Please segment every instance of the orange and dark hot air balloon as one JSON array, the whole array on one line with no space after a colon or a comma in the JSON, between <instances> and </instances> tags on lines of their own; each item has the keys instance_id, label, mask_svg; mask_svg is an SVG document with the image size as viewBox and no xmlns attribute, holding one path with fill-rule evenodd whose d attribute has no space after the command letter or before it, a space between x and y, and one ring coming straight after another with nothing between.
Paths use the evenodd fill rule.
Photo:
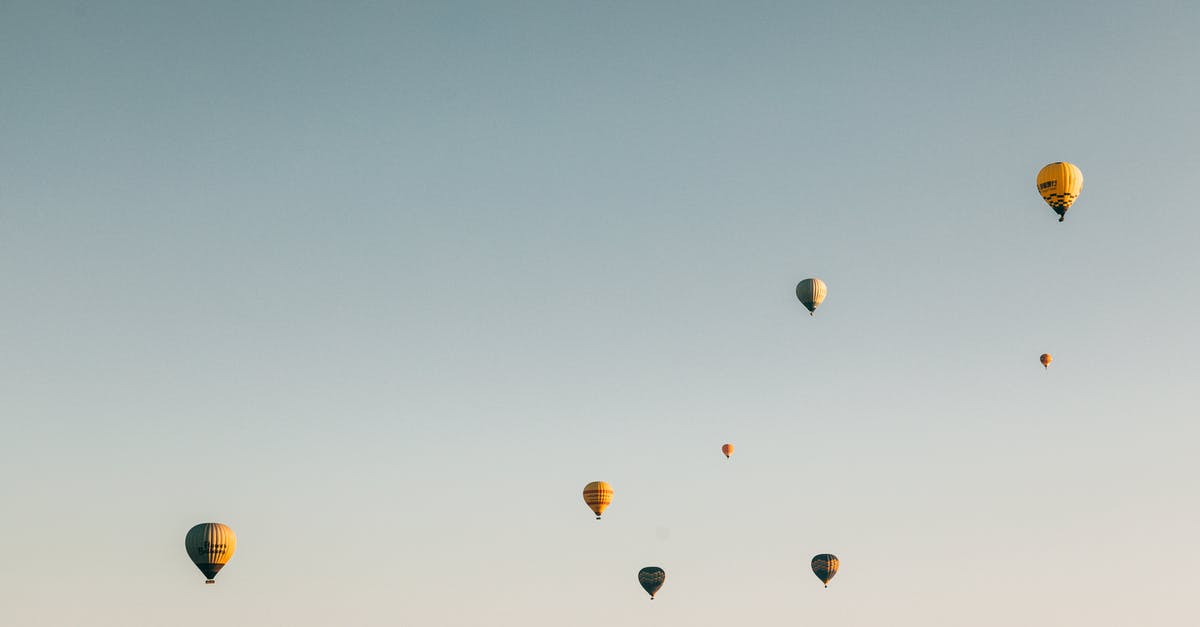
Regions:
<instances>
[{"instance_id":1,"label":"orange and dark hot air balloon","mask_svg":"<svg viewBox=\"0 0 1200 627\"><path fill-rule=\"evenodd\" d=\"M1047 369L1053 359L1051 354L1045 353L1040 356L1040 363Z\"/></svg>"},{"instance_id":2,"label":"orange and dark hot air balloon","mask_svg":"<svg viewBox=\"0 0 1200 627\"><path fill-rule=\"evenodd\" d=\"M835 555L829 554L821 554L813 557L811 562L811 566L814 573L827 587L830 580L836 575L839 565L839 560Z\"/></svg>"},{"instance_id":3,"label":"orange and dark hot air balloon","mask_svg":"<svg viewBox=\"0 0 1200 627\"><path fill-rule=\"evenodd\" d=\"M727 443L722 445L721 450L724 455L729 459L734 451L734 447L731 443Z\"/></svg>"},{"instance_id":4,"label":"orange and dark hot air balloon","mask_svg":"<svg viewBox=\"0 0 1200 627\"><path fill-rule=\"evenodd\" d=\"M188 555L197 567L206 577L206 584L214 584L217 573L228 563L236 548L236 535L226 524L209 522L197 524L188 531L185 538L185 547Z\"/></svg>"}]
</instances>

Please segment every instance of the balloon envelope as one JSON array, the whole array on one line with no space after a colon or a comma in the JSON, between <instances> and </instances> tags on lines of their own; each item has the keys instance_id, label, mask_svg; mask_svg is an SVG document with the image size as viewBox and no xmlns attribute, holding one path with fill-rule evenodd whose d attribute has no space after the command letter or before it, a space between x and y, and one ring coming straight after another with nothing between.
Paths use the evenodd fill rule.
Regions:
<instances>
[{"instance_id":1,"label":"balloon envelope","mask_svg":"<svg viewBox=\"0 0 1200 627\"><path fill-rule=\"evenodd\" d=\"M734 445L727 443L721 447L722 452L727 458L731 457L731 456L734 451Z\"/></svg>"},{"instance_id":2,"label":"balloon envelope","mask_svg":"<svg viewBox=\"0 0 1200 627\"><path fill-rule=\"evenodd\" d=\"M216 575L230 559L234 553L236 546L236 536L230 527L220 523L202 523L194 526L188 532L185 539L185 547L189 556L206 578L209 584L213 583Z\"/></svg>"},{"instance_id":3,"label":"balloon envelope","mask_svg":"<svg viewBox=\"0 0 1200 627\"><path fill-rule=\"evenodd\" d=\"M1049 353L1045 353L1040 356L1040 362L1044 367L1048 368L1053 359Z\"/></svg>"},{"instance_id":4,"label":"balloon envelope","mask_svg":"<svg viewBox=\"0 0 1200 627\"><path fill-rule=\"evenodd\" d=\"M659 567L653 566L649 566L641 569L638 574L638 580L640 584L653 600L657 592L662 586L665 580L665 571Z\"/></svg>"},{"instance_id":5,"label":"balloon envelope","mask_svg":"<svg viewBox=\"0 0 1200 627\"><path fill-rule=\"evenodd\" d=\"M1069 162L1056 162L1044 166L1037 175L1037 190L1044 200L1059 216L1060 223L1065 219L1065 214L1076 200L1082 188L1083 177L1079 168Z\"/></svg>"},{"instance_id":6,"label":"balloon envelope","mask_svg":"<svg viewBox=\"0 0 1200 627\"><path fill-rule=\"evenodd\" d=\"M815 310L822 303L826 296L827 290L826 284L820 278L809 278L800 282L796 288L796 294L801 303L810 311L810 316Z\"/></svg>"},{"instance_id":7,"label":"balloon envelope","mask_svg":"<svg viewBox=\"0 0 1200 627\"><path fill-rule=\"evenodd\" d=\"M839 560L835 555L829 554L821 554L813 557L811 562L811 566L814 573L827 587L829 582L837 572L839 564Z\"/></svg>"},{"instance_id":8,"label":"balloon envelope","mask_svg":"<svg viewBox=\"0 0 1200 627\"><path fill-rule=\"evenodd\" d=\"M583 497L585 502L588 506L595 514L598 521L604 510L611 504L613 497L613 490L607 482L601 481L593 481L586 485L583 491Z\"/></svg>"}]
</instances>

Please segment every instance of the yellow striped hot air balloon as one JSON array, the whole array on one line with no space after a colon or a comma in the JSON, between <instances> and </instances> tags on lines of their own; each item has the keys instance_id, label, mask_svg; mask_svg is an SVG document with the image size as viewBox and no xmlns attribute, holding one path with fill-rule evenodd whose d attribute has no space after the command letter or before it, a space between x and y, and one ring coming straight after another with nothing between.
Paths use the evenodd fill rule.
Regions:
<instances>
[{"instance_id":1,"label":"yellow striped hot air balloon","mask_svg":"<svg viewBox=\"0 0 1200 627\"><path fill-rule=\"evenodd\" d=\"M225 565L233 555L236 547L236 536L231 528L221 523L202 523L194 526L188 532L185 539L185 547L189 556L195 564L206 577L206 584L215 584L215 576Z\"/></svg>"},{"instance_id":2,"label":"yellow striped hot air balloon","mask_svg":"<svg viewBox=\"0 0 1200 627\"><path fill-rule=\"evenodd\" d=\"M826 296L827 290L826 284L820 278L809 278L800 282L796 288L796 294L798 298L806 308L810 311L810 315L814 314L817 307L822 303Z\"/></svg>"},{"instance_id":3,"label":"yellow striped hot air balloon","mask_svg":"<svg viewBox=\"0 0 1200 627\"><path fill-rule=\"evenodd\" d=\"M583 497L585 502L588 506L595 514L597 520L600 520L603 512L612 502L614 492L612 488L607 482L601 481L593 481L586 485L583 491Z\"/></svg>"},{"instance_id":4,"label":"yellow striped hot air balloon","mask_svg":"<svg viewBox=\"0 0 1200 627\"><path fill-rule=\"evenodd\" d=\"M1082 189L1083 177L1080 169L1071 163L1065 162L1056 162L1044 166L1037 175L1037 190L1045 201L1059 216L1059 222L1065 221L1065 214L1075 201Z\"/></svg>"},{"instance_id":5,"label":"yellow striped hot air balloon","mask_svg":"<svg viewBox=\"0 0 1200 627\"><path fill-rule=\"evenodd\" d=\"M839 565L839 560L835 555L829 554L821 554L813 557L811 561L811 566L814 573L824 584L827 589L830 580L836 575Z\"/></svg>"},{"instance_id":6,"label":"yellow striped hot air balloon","mask_svg":"<svg viewBox=\"0 0 1200 627\"><path fill-rule=\"evenodd\" d=\"M1051 354L1045 353L1040 356L1040 363L1047 369L1053 359Z\"/></svg>"},{"instance_id":7,"label":"yellow striped hot air balloon","mask_svg":"<svg viewBox=\"0 0 1200 627\"><path fill-rule=\"evenodd\" d=\"M734 446L729 443L725 443L721 448L722 453L729 459L734 451Z\"/></svg>"}]
</instances>

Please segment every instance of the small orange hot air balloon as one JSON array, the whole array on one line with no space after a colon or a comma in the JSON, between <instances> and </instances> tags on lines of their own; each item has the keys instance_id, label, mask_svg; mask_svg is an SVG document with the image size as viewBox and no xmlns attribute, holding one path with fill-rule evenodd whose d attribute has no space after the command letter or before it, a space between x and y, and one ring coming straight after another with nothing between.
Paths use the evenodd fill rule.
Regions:
<instances>
[{"instance_id":1,"label":"small orange hot air balloon","mask_svg":"<svg viewBox=\"0 0 1200 627\"><path fill-rule=\"evenodd\" d=\"M734 446L729 443L725 443L721 448L722 453L728 458L730 458L734 450Z\"/></svg>"},{"instance_id":2,"label":"small orange hot air balloon","mask_svg":"<svg viewBox=\"0 0 1200 627\"><path fill-rule=\"evenodd\" d=\"M603 512L612 502L614 492L612 488L607 482L601 481L593 481L586 485L583 491L583 497L587 505L595 514L597 520L600 520Z\"/></svg>"},{"instance_id":3,"label":"small orange hot air balloon","mask_svg":"<svg viewBox=\"0 0 1200 627\"><path fill-rule=\"evenodd\" d=\"M1053 359L1050 353L1045 353L1040 356L1040 363L1047 369Z\"/></svg>"}]
</instances>

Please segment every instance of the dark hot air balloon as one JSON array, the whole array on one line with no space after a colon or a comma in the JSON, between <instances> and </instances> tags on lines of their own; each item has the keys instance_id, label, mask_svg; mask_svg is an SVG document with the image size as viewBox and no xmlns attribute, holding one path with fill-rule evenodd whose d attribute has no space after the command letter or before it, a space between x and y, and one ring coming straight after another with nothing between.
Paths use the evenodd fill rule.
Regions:
<instances>
[{"instance_id":1,"label":"dark hot air balloon","mask_svg":"<svg viewBox=\"0 0 1200 627\"><path fill-rule=\"evenodd\" d=\"M665 571L659 567L653 566L649 566L641 569L638 574L638 580L640 584L653 600L656 594L661 588L665 580Z\"/></svg>"},{"instance_id":2,"label":"dark hot air balloon","mask_svg":"<svg viewBox=\"0 0 1200 627\"><path fill-rule=\"evenodd\" d=\"M796 288L796 294L798 298L806 308L810 311L810 315L814 314L817 307L822 303L826 296L827 288L825 284L821 279L815 278L809 278L800 282Z\"/></svg>"}]
</instances>

